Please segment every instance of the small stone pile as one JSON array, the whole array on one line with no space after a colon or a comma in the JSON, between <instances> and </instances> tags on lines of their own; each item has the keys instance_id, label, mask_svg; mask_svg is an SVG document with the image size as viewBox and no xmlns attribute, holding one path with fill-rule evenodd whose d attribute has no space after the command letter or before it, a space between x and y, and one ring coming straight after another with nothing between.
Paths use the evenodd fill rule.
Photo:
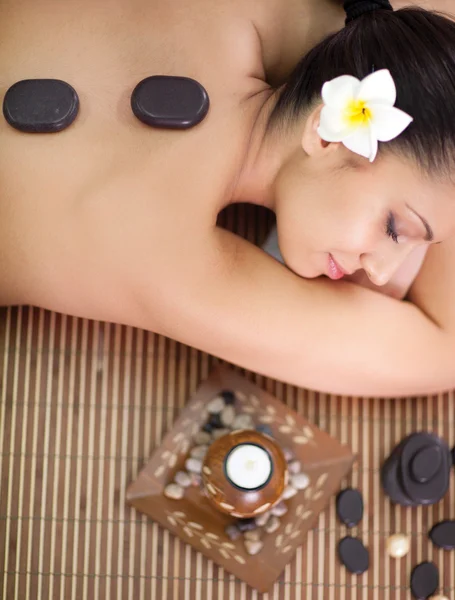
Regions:
<instances>
[{"instance_id":1,"label":"small stone pile","mask_svg":"<svg viewBox=\"0 0 455 600\"><path fill-rule=\"evenodd\" d=\"M211 443L224 435L237 430L253 429L273 437L273 432L268 425L261 424L256 426L253 417L249 414L236 411L235 404L236 400L234 392L225 389L209 403L206 408L209 414L207 421L195 435L193 441L195 445L190 449L188 457L185 463L185 471L178 471L175 475L173 483L166 486L164 493L166 497L178 500L184 497L185 488L192 486L202 488L202 480L201 476L203 461ZM290 449L283 449L287 463L290 477L289 483L278 502L269 510L255 518L247 519L237 519L226 528L226 534L233 542L243 536L246 551L251 555L257 555L263 548L263 536L277 531L281 525L280 518L284 516L288 511L287 501L309 485L309 478L305 473L301 472L302 466Z\"/></svg>"}]
</instances>

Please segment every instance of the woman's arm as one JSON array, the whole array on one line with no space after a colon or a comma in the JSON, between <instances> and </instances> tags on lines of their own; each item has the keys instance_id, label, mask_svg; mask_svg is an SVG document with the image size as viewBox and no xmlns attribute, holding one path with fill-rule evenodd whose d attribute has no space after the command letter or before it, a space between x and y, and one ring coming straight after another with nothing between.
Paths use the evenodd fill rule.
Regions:
<instances>
[{"instance_id":1,"label":"woman's arm","mask_svg":"<svg viewBox=\"0 0 455 600\"><path fill-rule=\"evenodd\" d=\"M186 252L191 264L182 257L178 271L171 279L159 321L161 333L251 370L290 383L331 393L368 396L396 396L435 393L455 386L455 276L453 266L455 243L433 249L412 291L413 304L399 301L349 283L315 280L302 280L259 249L229 232L217 230L211 245L204 253ZM151 327L145 314L140 326Z\"/></svg>"}]
</instances>

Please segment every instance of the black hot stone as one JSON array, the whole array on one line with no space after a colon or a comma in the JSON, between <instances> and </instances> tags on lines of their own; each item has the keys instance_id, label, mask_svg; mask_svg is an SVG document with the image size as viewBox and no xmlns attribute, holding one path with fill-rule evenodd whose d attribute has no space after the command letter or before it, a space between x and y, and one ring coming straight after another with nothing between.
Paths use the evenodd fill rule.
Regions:
<instances>
[{"instance_id":1,"label":"black hot stone","mask_svg":"<svg viewBox=\"0 0 455 600\"><path fill-rule=\"evenodd\" d=\"M455 550L455 520L445 520L435 525L430 531L429 536L433 543L437 546L446 550Z\"/></svg>"},{"instance_id":2,"label":"black hot stone","mask_svg":"<svg viewBox=\"0 0 455 600\"><path fill-rule=\"evenodd\" d=\"M417 452L412 460L411 467L412 478L419 483L425 483L431 481L437 474L440 468L442 459L441 452L441 448L438 446L428 446Z\"/></svg>"},{"instance_id":3,"label":"black hot stone","mask_svg":"<svg viewBox=\"0 0 455 600\"><path fill-rule=\"evenodd\" d=\"M430 562L422 562L414 568L411 574L410 587L411 585L411 591L414 597L418 600L425 600L435 593L439 586L439 571L435 564Z\"/></svg>"},{"instance_id":4,"label":"black hot stone","mask_svg":"<svg viewBox=\"0 0 455 600\"><path fill-rule=\"evenodd\" d=\"M337 514L341 522L348 527L354 527L362 520L364 508L362 494L356 489L349 488L342 491L338 494L336 503L337 509Z\"/></svg>"},{"instance_id":5,"label":"black hot stone","mask_svg":"<svg viewBox=\"0 0 455 600\"><path fill-rule=\"evenodd\" d=\"M187 129L193 127L202 121L207 114L209 107L209 98L203 86L196 81L186 77L164 76L150 76L142 81L135 87L131 97L131 105L134 115L145 124L152 127L172 129Z\"/></svg>"},{"instance_id":6,"label":"black hot stone","mask_svg":"<svg viewBox=\"0 0 455 600\"><path fill-rule=\"evenodd\" d=\"M67 128L74 122L79 110L79 99L75 90L68 84L60 80L50 79L30 79L20 81L11 86L6 93L3 104L3 113L6 120L13 128L25 133L57 133Z\"/></svg>"},{"instance_id":7,"label":"black hot stone","mask_svg":"<svg viewBox=\"0 0 455 600\"><path fill-rule=\"evenodd\" d=\"M247 531L249 531L253 530L257 528L257 523L256 525L255 519L251 518L249 519L239 519L236 524L238 529L243 533Z\"/></svg>"},{"instance_id":8,"label":"black hot stone","mask_svg":"<svg viewBox=\"0 0 455 600\"><path fill-rule=\"evenodd\" d=\"M273 433L271 427L265 424L261 424L257 426L256 425L256 430L261 433L265 434L271 437L273 437Z\"/></svg>"},{"instance_id":9,"label":"black hot stone","mask_svg":"<svg viewBox=\"0 0 455 600\"><path fill-rule=\"evenodd\" d=\"M212 414L209 419L208 424L213 428L211 429L218 428L223 428L224 426L221 420L221 414L219 413L217 414Z\"/></svg>"},{"instance_id":10,"label":"black hot stone","mask_svg":"<svg viewBox=\"0 0 455 600\"><path fill-rule=\"evenodd\" d=\"M231 405L235 404L236 400L236 398L234 392L230 390L222 390L221 395L224 400L226 405Z\"/></svg>"},{"instance_id":11,"label":"black hot stone","mask_svg":"<svg viewBox=\"0 0 455 600\"><path fill-rule=\"evenodd\" d=\"M400 442L385 462L382 469L382 481L385 492L390 496L392 502L406 506L414 506L434 504L442 499L446 493L449 485L450 469L450 452L446 443L436 435L425 432L419 432L411 435Z\"/></svg>"},{"instance_id":12,"label":"black hot stone","mask_svg":"<svg viewBox=\"0 0 455 600\"><path fill-rule=\"evenodd\" d=\"M368 551L359 539L348 536L339 541L338 550L340 560L349 572L359 575L365 572L369 567L369 555Z\"/></svg>"}]
</instances>

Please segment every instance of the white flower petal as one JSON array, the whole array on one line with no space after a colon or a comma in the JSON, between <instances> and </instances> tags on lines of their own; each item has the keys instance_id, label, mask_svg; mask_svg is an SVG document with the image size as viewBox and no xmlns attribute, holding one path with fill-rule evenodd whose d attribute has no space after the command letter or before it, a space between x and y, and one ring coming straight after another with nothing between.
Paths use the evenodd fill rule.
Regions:
<instances>
[{"instance_id":1,"label":"white flower petal","mask_svg":"<svg viewBox=\"0 0 455 600\"><path fill-rule=\"evenodd\" d=\"M320 118L320 124L317 130L320 138L328 142L338 142L351 133L353 130L347 126L340 109L324 106L321 111Z\"/></svg>"},{"instance_id":2,"label":"white flower petal","mask_svg":"<svg viewBox=\"0 0 455 600\"><path fill-rule=\"evenodd\" d=\"M335 108L344 108L347 102L355 97L361 85L358 79L349 75L343 75L325 83L322 88L322 98L325 105Z\"/></svg>"},{"instance_id":3,"label":"white flower petal","mask_svg":"<svg viewBox=\"0 0 455 600\"><path fill-rule=\"evenodd\" d=\"M413 120L413 118L403 111L394 107L372 104L370 108L372 116L371 126L377 139L382 142L387 142L399 136L409 125Z\"/></svg>"},{"instance_id":4,"label":"white flower petal","mask_svg":"<svg viewBox=\"0 0 455 600\"><path fill-rule=\"evenodd\" d=\"M356 98L364 101L368 103L379 103L387 105L391 107L395 104L396 98L396 87L393 79L388 69L383 69L372 73L363 79L360 83Z\"/></svg>"},{"instance_id":5,"label":"white flower petal","mask_svg":"<svg viewBox=\"0 0 455 600\"><path fill-rule=\"evenodd\" d=\"M371 163L376 157L378 146L377 140L373 134L371 128L363 126L358 128L355 132L342 140L343 144L351 151L369 159Z\"/></svg>"}]
</instances>

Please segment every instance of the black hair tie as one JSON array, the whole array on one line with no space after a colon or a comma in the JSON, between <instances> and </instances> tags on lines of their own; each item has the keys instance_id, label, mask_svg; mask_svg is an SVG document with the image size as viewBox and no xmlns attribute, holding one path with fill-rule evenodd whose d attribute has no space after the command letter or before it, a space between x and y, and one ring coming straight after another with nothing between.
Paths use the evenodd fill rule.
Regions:
<instances>
[{"instance_id":1,"label":"black hair tie","mask_svg":"<svg viewBox=\"0 0 455 600\"><path fill-rule=\"evenodd\" d=\"M393 7L388 0L345 0L344 5L344 9L346 13L346 19L345 23L347 24L365 14L377 10L386 10L393 11Z\"/></svg>"}]
</instances>

